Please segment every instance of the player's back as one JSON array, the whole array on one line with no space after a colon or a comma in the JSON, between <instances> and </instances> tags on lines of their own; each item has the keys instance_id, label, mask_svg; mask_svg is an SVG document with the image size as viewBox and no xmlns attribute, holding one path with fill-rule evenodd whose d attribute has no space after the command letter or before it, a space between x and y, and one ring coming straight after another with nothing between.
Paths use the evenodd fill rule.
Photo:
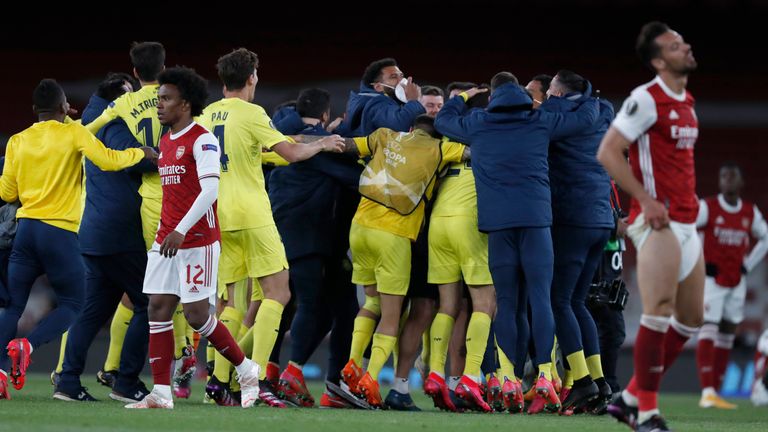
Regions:
<instances>
[{"instance_id":1,"label":"player's back","mask_svg":"<svg viewBox=\"0 0 768 432\"><path fill-rule=\"evenodd\" d=\"M13 165L6 164L5 170L13 170L22 207L18 212L17 217L44 220L55 226L73 231L77 229L82 203L81 197L82 183L82 156L77 145L79 140L94 139L84 127L77 123L63 123L52 120L37 123L10 138L7 152L11 154Z\"/></svg>"},{"instance_id":2,"label":"player's back","mask_svg":"<svg viewBox=\"0 0 768 432\"><path fill-rule=\"evenodd\" d=\"M477 201L474 176L472 170L471 159L463 162L454 163L448 166L440 180L438 189L431 215L433 217L458 216L464 216L477 217Z\"/></svg>"},{"instance_id":3,"label":"player's back","mask_svg":"<svg viewBox=\"0 0 768 432\"><path fill-rule=\"evenodd\" d=\"M274 224L269 199L266 192L263 173L261 168L262 148L268 148L287 139L271 126L271 120L262 107L237 98L225 98L209 105L198 119L199 123L213 133L219 141L221 148L221 178L219 192L219 218L222 231L231 231L261 227Z\"/></svg>"}]
</instances>

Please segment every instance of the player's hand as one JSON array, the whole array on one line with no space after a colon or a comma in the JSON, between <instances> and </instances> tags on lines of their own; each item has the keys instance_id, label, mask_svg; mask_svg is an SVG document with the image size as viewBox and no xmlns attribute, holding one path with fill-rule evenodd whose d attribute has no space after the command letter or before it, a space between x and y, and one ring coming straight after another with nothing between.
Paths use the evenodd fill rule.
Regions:
<instances>
[{"instance_id":1,"label":"player's hand","mask_svg":"<svg viewBox=\"0 0 768 432\"><path fill-rule=\"evenodd\" d=\"M343 120L343 117L338 117L335 119L330 123L325 128L327 132L332 133L340 124Z\"/></svg>"},{"instance_id":2,"label":"player's hand","mask_svg":"<svg viewBox=\"0 0 768 432\"><path fill-rule=\"evenodd\" d=\"M144 158L153 162L157 164L158 157L158 153L156 151L153 147L145 146L139 148L144 152Z\"/></svg>"},{"instance_id":3,"label":"player's hand","mask_svg":"<svg viewBox=\"0 0 768 432\"><path fill-rule=\"evenodd\" d=\"M68 109L66 114L71 117L72 117L78 114L78 110L70 106L68 106Z\"/></svg>"},{"instance_id":4,"label":"player's hand","mask_svg":"<svg viewBox=\"0 0 768 432\"><path fill-rule=\"evenodd\" d=\"M488 92L489 89L487 88L474 87L464 92L467 94L467 99L469 99L480 93L483 93Z\"/></svg>"},{"instance_id":5,"label":"player's hand","mask_svg":"<svg viewBox=\"0 0 768 432\"><path fill-rule=\"evenodd\" d=\"M668 227L670 220L668 210L663 204L656 200L650 197L647 199L640 202L642 211L647 223L655 230L659 230Z\"/></svg>"},{"instance_id":6,"label":"player's hand","mask_svg":"<svg viewBox=\"0 0 768 432\"><path fill-rule=\"evenodd\" d=\"M165 257L170 258L175 256L178 252L179 247L180 247L184 240L184 235L176 231L173 231L167 235L164 240L160 247L160 254Z\"/></svg>"},{"instance_id":7,"label":"player's hand","mask_svg":"<svg viewBox=\"0 0 768 432\"><path fill-rule=\"evenodd\" d=\"M408 77L407 82L404 86L404 91L406 98L406 100L411 101L418 100L421 96L421 87L414 83L412 77Z\"/></svg>"},{"instance_id":8,"label":"player's hand","mask_svg":"<svg viewBox=\"0 0 768 432\"><path fill-rule=\"evenodd\" d=\"M626 232L628 227L627 218L621 218L617 220L617 227L616 234L618 238L622 238L626 236Z\"/></svg>"},{"instance_id":9,"label":"player's hand","mask_svg":"<svg viewBox=\"0 0 768 432\"><path fill-rule=\"evenodd\" d=\"M345 140L340 136L336 134L327 136L318 141L322 144L323 151L329 152L342 153L345 148Z\"/></svg>"}]
</instances>

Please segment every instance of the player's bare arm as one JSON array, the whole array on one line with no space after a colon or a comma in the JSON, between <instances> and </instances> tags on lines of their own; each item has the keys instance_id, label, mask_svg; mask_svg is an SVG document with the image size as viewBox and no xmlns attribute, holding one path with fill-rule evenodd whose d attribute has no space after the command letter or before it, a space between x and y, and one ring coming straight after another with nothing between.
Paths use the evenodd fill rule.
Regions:
<instances>
[{"instance_id":1,"label":"player's bare arm","mask_svg":"<svg viewBox=\"0 0 768 432\"><path fill-rule=\"evenodd\" d=\"M344 139L337 135L330 135L314 141L298 145L285 141L279 143L273 146L271 150L277 153L286 160L291 163L298 162L309 158L322 151L341 153L344 149Z\"/></svg>"},{"instance_id":2,"label":"player's bare arm","mask_svg":"<svg viewBox=\"0 0 768 432\"><path fill-rule=\"evenodd\" d=\"M663 204L657 201L646 192L642 185L634 176L624 154L631 142L624 137L615 127L611 127L603 138L597 154L597 158L609 174L622 188L639 201L645 219L652 228L657 230L666 227L669 223L669 213Z\"/></svg>"}]
</instances>

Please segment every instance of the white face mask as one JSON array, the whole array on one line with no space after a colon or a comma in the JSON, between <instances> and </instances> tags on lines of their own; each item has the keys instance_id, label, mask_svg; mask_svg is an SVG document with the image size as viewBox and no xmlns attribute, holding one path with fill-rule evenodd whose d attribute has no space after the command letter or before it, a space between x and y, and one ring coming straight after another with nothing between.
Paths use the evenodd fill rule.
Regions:
<instances>
[{"instance_id":1,"label":"white face mask","mask_svg":"<svg viewBox=\"0 0 768 432\"><path fill-rule=\"evenodd\" d=\"M407 85L408 81L405 77L394 87L383 83L380 84L386 87L394 89L396 98L402 102L407 103L408 101L405 94L404 86Z\"/></svg>"}]
</instances>

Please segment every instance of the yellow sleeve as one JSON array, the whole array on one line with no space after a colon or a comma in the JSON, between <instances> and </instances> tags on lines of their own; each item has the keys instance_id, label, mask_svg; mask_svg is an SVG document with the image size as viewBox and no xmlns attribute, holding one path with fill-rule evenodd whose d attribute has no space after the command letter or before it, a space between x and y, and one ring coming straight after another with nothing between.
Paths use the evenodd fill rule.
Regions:
<instances>
[{"instance_id":1,"label":"yellow sleeve","mask_svg":"<svg viewBox=\"0 0 768 432\"><path fill-rule=\"evenodd\" d=\"M368 144L368 137L357 137L353 139L357 147L358 151L360 157L363 157L371 155L371 151Z\"/></svg>"},{"instance_id":2,"label":"yellow sleeve","mask_svg":"<svg viewBox=\"0 0 768 432\"><path fill-rule=\"evenodd\" d=\"M0 179L0 198L6 202L13 202L18 200L18 190L16 178L15 164L14 157L15 137L11 137L7 144L5 159L2 176Z\"/></svg>"},{"instance_id":3,"label":"yellow sleeve","mask_svg":"<svg viewBox=\"0 0 768 432\"><path fill-rule=\"evenodd\" d=\"M82 132L76 141L77 150L101 169L105 171L117 171L135 165L143 159L144 153L140 148L132 148L121 151L106 148L103 143L94 136L86 133L84 129L78 129Z\"/></svg>"},{"instance_id":4,"label":"yellow sleeve","mask_svg":"<svg viewBox=\"0 0 768 432\"><path fill-rule=\"evenodd\" d=\"M443 157L441 168L450 163L461 162L463 157L464 151L466 147L465 145L450 141L446 141L441 146L441 150Z\"/></svg>"},{"instance_id":5,"label":"yellow sleeve","mask_svg":"<svg viewBox=\"0 0 768 432\"><path fill-rule=\"evenodd\" d=\"M121 99L119 98L112 103L95 119L91 122L84 126L87 128L88 132L89 131L94 135L105 125L116 118L120 116L117 106L117 102Z\"/></svg>"},{"instance_id":6,"label":"yellow sleeve","mask_svg":"<svg viewBox=\"0 0 768 432\"><path fill-rule=\"evenodd\" d=\"M286 166L290 163L283 158L277 153L273 151L267 152L262 152L262 165L277 166ZM294 145L299 145L297 144L291 144Z\"/></svg>"},{"instance_id":7,"label":"yellow sleeve","mask_svg":"<svg viewBox=\"0 0 768 432\"><path fill-rule=\"evenodd\" d=\"M256 115L252 132L257 141L265 148L270 149L275 145L281 142L288 141L288 142L292 141L287 137L272 127L271 118L261 109L259 113Z\"/></svg>"}]
</instances>

